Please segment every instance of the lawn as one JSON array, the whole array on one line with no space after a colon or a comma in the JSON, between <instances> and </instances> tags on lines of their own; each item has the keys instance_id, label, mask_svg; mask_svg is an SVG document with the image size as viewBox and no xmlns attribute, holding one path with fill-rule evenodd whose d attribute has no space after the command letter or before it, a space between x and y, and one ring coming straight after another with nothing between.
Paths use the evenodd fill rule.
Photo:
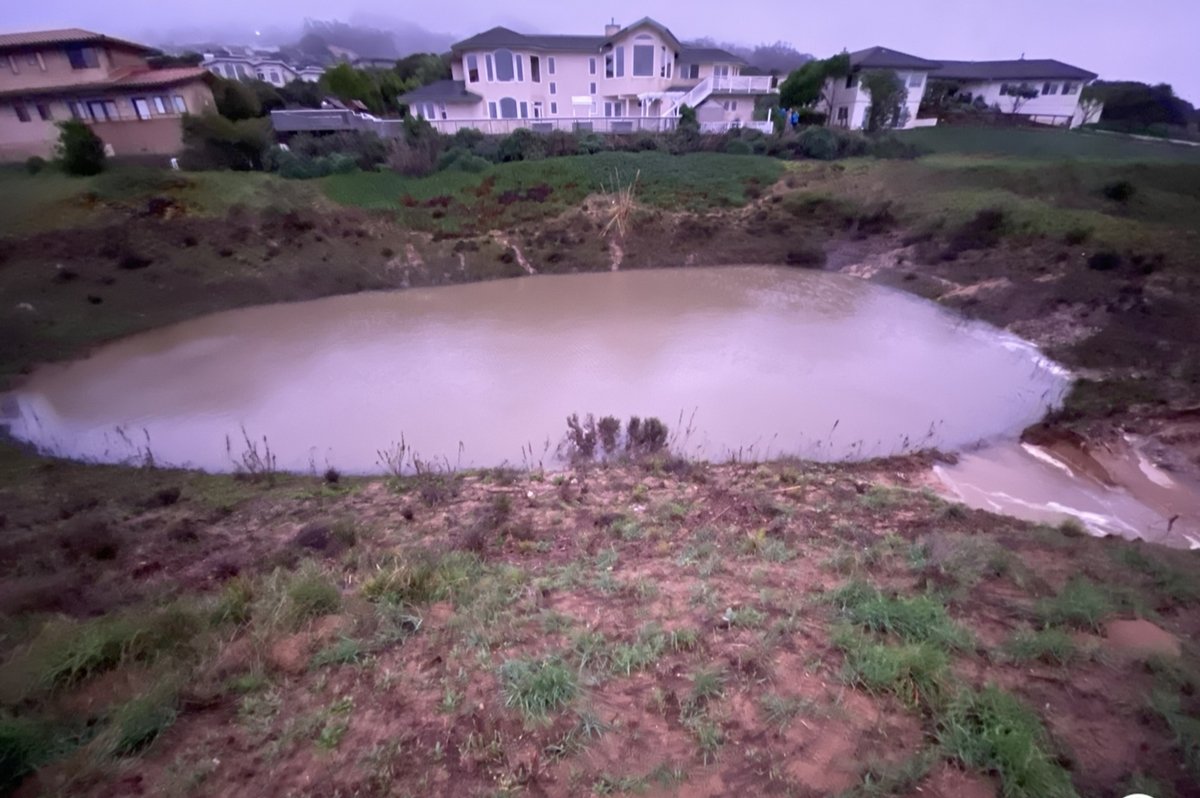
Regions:
<instances>
[{"instance_id":1,"label":"lawn","mask_svg":"<svg viewBox=\"0 0 1200 798\"><path fill-rule=\"evenodd\" d=\"M1200 163L1200 148L1130 139L1119 136L1079 131L990 128L940 126L900 132L899 138L940 154L992 155L1041 160L1069 159L1150 162L1169 161Z\"/></svg>"},{"instance_id":2,"label":"lawn","mask_svg":"<svg viewBox=\"0 0 1200 798\"><path fill-rule=\"evenodd\" d=\"M577 205L588 195L637 182L636 196L642 203L663 208L693 210L742 206L758 188L773 184L785 170L782 162L766 157L700 153L679 156L656 152L630 153L610 152L533 161L498 164L478 173L448 171L421 178L410 178L390 172L338 174L320 181L327 195L338 204L399 211L404 222L414 227L455 230L462 221L483 218L500 225L549 216Z\"/></svg>"}]
</instances>

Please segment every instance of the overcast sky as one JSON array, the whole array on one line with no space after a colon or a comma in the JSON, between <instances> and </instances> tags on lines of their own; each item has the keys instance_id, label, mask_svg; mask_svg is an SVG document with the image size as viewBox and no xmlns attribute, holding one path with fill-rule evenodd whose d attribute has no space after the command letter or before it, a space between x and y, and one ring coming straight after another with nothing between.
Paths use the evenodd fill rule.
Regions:
<instances>
[{"instance_id":1,"label":"overcast sky","mask_svg":"<svg viewBox=\"0 0 1200 798\"><path fill-rule=\"evenodd\" d=\"M704 36L746 44L785 40L800 50L823 56L845 49L854 50L878 44L932 59L1054 58L1100 73L1102 78L1171 83L1182 97L1200 105L1200 0L822 0L608 0L602 3L573 0L452 0L448 2L401 0L96 0L38 0L34 2L6 2L0 21L1 31L76 26L133 37L166 36L191 29L243 30L248 43L255 29L286 28L307 16L321 19L404 20L435 31L464 37L498 24L534 32L588 33L600 30L610 16L623 23L651 15L684 39Z\"/></svg>"}]
</instances>

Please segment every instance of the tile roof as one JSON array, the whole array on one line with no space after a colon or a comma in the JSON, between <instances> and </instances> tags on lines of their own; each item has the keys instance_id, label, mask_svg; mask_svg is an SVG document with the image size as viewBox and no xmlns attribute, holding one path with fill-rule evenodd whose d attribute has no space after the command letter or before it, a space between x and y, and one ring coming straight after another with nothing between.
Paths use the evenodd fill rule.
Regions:
<instances>
[{"instance_id":1,"label":"tile roof","mask_svg":"<svg viewBox=\"0 0 1200 798\"><path fill-rule=\"evenodd\" d=\"M466 90L464 81L456 80L439 80L416 89L400 96L400 101L405 103L428 102L459 103L477 103L483 101L482 97Z\"/></svg>"},{"instance_id":2,"label":"tile roof","mask_svg":"<svg viewBox=\"0 0 1200 798\"><path fill-rule=\"evenodd\" d=\"M197 67L180 67L156 70L148 69L129 70L115 75L109 80L104 81L78 82L7 90L0 93L4 97L33 97L68 94L86 95L120 90L145 89L169 86L198 79L206 79L209 75L207 70Z\"/></svg>"},{"instance_id":3,"label":"tile roof","mask_svg":"<svg viewBox=\"0 0 1200 798\"><path fill-rule=\"evenodd\" d=\"M5 49L75 43L101 43L146 52L152 52L154 48L79 28L7 33L0 33L0 49Z\"/></svg>"},{"instance_id":4,"label":"tile roof","mask_svg":"<svg viewBox=\"0 0 1200 798\"><path fill-rule=\"evenodd\" d=\"M941 64L936 62L883 47L878 46L850 53L850 63L853 68L932 70L939 68Z\"/></svg>"},{"instance_id":5,"label":"tile roof","mask_svg":"<svg viewBox=\"0 0 1200 798\"><path fill-rule=\"evenodd\" d=\"M1097 77L1095 73L1051 59L1021 59L1002 61L940 61L941 67L936 73L936 77L954 80L1015 80L1024 79L1035 80L1044 79L1091 80Z\"/></svg>"}]
</instances>

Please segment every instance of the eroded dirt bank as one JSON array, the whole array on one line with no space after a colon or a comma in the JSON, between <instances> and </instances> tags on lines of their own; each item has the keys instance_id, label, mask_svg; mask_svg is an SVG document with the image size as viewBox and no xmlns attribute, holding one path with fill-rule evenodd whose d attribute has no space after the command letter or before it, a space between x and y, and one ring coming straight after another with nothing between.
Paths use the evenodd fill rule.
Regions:
<instances>
[{"instance_id":1,"label":"eroded dirt bank","mask_svg":"<svg viewBox=\"0 0 1200 798\"><path fill-rule=\"evenodd\" d=\"M5 704L70 743L28 781L18 794L159 795L460 795L523 794L776 795L917 794L1116 795L1122 785L1150 784L1194 796L1195 774L1173 730L1192 706L1200 560L1135 543L1094 539L946 504L919 487L930 461L914 457L855 465L774 464L713 466L652 457L643 463L584 467L557 474L500 470L399 480L280 477L274 483L166 472L41 462L4 489ZM984 743L994 723L1030 745L1017 759ZM31 621L47 611L67 616L42 628Z\"/></svg>"}]
</instances>

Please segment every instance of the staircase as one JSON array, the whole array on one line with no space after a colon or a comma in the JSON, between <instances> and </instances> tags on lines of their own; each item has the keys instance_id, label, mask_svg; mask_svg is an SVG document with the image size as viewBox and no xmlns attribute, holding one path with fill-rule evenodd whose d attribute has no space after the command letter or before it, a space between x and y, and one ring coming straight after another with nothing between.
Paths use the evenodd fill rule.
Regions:
<instances>
[{"instance_id":1,"label":"staircase","mask_svg":"<svg viewBox=\"0 0 1200 798\"><path fill-rule=\"evenodd\" d=\"M771 76L720 76L715 75L705 78L683 95L664 107L661 117L678 117L680 108L684 105L694 108L714 94L768 94L775 90L774 84L775 78Z\"/></svg>"}]
</instances>

